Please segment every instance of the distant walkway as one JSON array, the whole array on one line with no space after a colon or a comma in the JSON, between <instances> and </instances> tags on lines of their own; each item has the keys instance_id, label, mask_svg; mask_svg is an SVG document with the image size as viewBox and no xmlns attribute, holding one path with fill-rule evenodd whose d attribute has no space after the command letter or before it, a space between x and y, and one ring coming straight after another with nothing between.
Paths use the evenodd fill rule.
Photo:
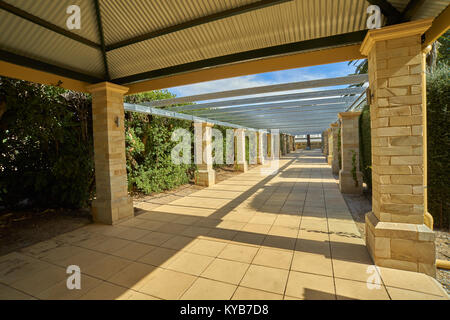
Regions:
<instances>
[{"instance_id":1,"label":"distant walkway","mask_svg":"<svg viewBox=\"0 0 450 320\"><path fill-rule=\"evenodd\" d=\"M375 268L328 165L319 150L293 152L279 160L280 171L275 175L261 175L261 171L271 165L259 166L249 171L161 206L139 204L141 215L115 226L90 225L10 254L0 257L0 299L14 298L49 299L335 299L446 299L446 293L435 280L423 274L379 267L381 278ZM66 269L68 265L78 265L81 269L82 290L68 290L66 286Z\"/></svg>"}]
</instances>

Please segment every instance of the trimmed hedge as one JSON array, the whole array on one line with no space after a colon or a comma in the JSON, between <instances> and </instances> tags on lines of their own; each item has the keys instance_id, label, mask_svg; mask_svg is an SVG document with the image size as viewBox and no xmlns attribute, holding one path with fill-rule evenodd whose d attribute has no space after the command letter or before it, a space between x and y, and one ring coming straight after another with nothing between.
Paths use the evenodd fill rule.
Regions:
<instances>
[{"instance_id":1,"label":"trimmed hedge","mask_svg":"<svg viewBox=\"0 0 450 320\"><path fill-rule=\"evenodd\" d=\"M370 107L367 105L365 105L362 110L361 114L359 118L359 138L360 160L360 169L363 175L363 182L365 182L369 190L373 189L372 188L372 181L371 158L371 135L370 112Z\"/></svg>"},{"instance_id":2,"label":"trimmed hedge","mask_svg":"<svg viewBox=\"0 0 450 320\"><path fill-rule=\"evenodd\" d=\"M427 74L427 137L428 159L428 211L434 217L434 226L449 230L450 224L450 141L450 112L449 108L450 98L450 84L449 79L450 69L448 65L442 64L431 74Z\"/></svg>"}]
</instances>

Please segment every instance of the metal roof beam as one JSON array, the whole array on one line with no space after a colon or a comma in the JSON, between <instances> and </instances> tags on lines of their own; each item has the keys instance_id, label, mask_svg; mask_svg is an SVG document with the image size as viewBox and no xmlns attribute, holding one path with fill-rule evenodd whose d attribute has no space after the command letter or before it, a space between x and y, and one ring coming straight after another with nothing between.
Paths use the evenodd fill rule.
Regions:
<instances>
[{"instance_id":1,"label":"metal roof beam","mask_svg":"<svg viewBox=\"0 0 450 320\"><path fill-rule=\"evenodd\" d=\"M241 106L219 108L210 110L201 110L197 111L195 109L192 113L196 115L211 114L237 114L249 112L272 111L279 111L289 109L297 109L310 107L317 108L324 106L332 106L336 105L349 104L354 101L353 97L344 97L340 98L330 98L310 100L302 100L289 102L266 104L260 104Z\"/></svg>"},{"instance_id":2,"label":"metal roof beam","mask_svg":"<svg viewBox=\"0 0 450 320\"><path fill-rule=\"evenodd\" d=\"M101 44L101 49L105 72L105 79L109 81L110 80L110 76L105 47L104 35L102 21L101 17L99 0L94 0L94 5L95 7L97 24L99 36Z\"/></svg>"},{"instance_id":3,"label":"metal roof beam","mask_svg":"<svg viewBox=\"0 0 450 320\"><path fill-rule=\"evenodd\" d=\"M353 75L342 77L322 79L287 83L240 89L218 92L194 95L190 96L180 97L161 100L156 100L146 104L153 107L171 106L177 104L181 104L198 101L203 101L249 95L294 90L342 85L354 84L368 81L368 74L359 74L357 75Z\"/></svg>"},{"instance_id":4,"label":"metal roof beam","mask_svg":"<svg viewBox=\"0 0 450 320\"><path fill-rule=\"evenodd\" d=\"M316 50L360 44L364 40L367 30L363 30L353 32L325 37L284 44L275 46L246 51L187 63L150 71L140 73L115 79L112 81L117 84L128 84L144 80L150 80L166 76L208 68L227 65L233 63L278 56ZM133 92L139 92L140 89L133 88Z\"/></svg>"},{"instance_id":5,"label":"metal roof beam","mask_svg":"<svg viewBox=\"0 0 450 320\"><path fill-rule=\"evenodd\" d=\"M73 79L83 81L89 83L98 83L104 81L103 79L68 69L26 57L0 49L0 60L8 62L33 69L38 70ZM56 82L54 85L55 86L59 85ZM13 74L10 76L14 78Z\"/></svg>"},{"instance_id":6,"label":"metal roof beam","mask_svg":"<svg viewBox=\"0 0 450 320\"><path fill-rule=\"evenodd\" d=\"M221 101L217 102L200 104L176 107L169 109L176 111L183 111L204 109L208 109L217 107L236 106L246 104L271 102L293 100L303 99L320 98L354 94L358 94L362 93L366 89L359 87L353 87L355 88L350 88L331 90L317 91L297 93L293 94L275 95L263 97L250 98L231 100Z\"/></svg>"},{"instance_id":7,"label":"metal roof beam","mask_svg":"<svg viewBox=\"0 0 450 320\"><path fill-rule=\"evenodd\" d=\"M151 39L197 26L241 14L286 2L289 2L293 0L263 0L245 5L220 12L188 21L144 34L136 37L111 44L106 47L106 51L110 51L134 44Z\"/></svg>"},{"instance_id":8,"label":"metal roof beam","mask_svg":"<svg viewBox=\"0 0 450 320\"><path fill-rule=\"evenodd\" d=\"M69 31L31 14L12 5L2 0L0 0L0 9L4 10L21 18L31 22L42 27L78 42L96 49L101 50L101 45L94 42Z\"/></svg>"}]
</instances>

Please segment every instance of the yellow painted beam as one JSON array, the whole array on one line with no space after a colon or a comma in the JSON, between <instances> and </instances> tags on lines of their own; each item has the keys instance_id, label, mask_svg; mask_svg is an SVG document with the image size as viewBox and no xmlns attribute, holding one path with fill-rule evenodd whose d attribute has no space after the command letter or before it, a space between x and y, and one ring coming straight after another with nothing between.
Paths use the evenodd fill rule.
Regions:
<instances>
[{"instance_id":1,"label":"yellow painted beam","mask_svg":"<svg viewBox=\"0 0 450 320\"><path fill-rule=\"evenodd\" d=\"M67 89L80 92L87 92L86 88L89 84L85 82L64 77L42 71L37 70L30 68L21 66L4 61L0 61L0 75L3 76L17 79L29 81L42 84L57 86Z\"/></svg>"},{"instance_id":2,"label":"yellow painted beam","mask_svg":"<svg viewBox=\"0 0 450 320\"><path fill-rule=\"evenodd\" d=\"M423 43L423 47L426 47L431 44L435 41L450 28L450 4L441 14L434 19L431 26L425 33L425 42Z\"/></svg>"},{"instance_id":3,"label":"yellow painted beam","mask_svg":"<svg viewBox=\"0 0 450 320\"><path fill-rule=\"evenodd\" d=\"M366 58L359 52L360 44L313 51L288 55L255 60L194 71L155 79L148 80L132 84L124 85L130 88L128 94L133 94L152 90L163 89L177 86L241 76L275 71L340 62Z\"/></svg>"}]
</instances>

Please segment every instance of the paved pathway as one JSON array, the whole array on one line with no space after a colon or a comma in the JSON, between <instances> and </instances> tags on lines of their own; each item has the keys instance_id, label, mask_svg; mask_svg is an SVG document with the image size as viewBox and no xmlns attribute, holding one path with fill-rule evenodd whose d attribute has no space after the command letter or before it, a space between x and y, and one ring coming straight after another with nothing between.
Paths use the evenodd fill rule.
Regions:
<instances>
[{"instance_id":1,"label":"paved pathway","mask_svg":"<svg viewBox=\"0 0 450 320\"><path fill-rule=\"evenodd\" d=\"M136 217L113 227L93 224L59 236L13 253L0 257L0 299L15 298L44 299L308 299L446 299L446 293L435 280L423 274L383 268L375 269L350 213L327 164L318 150L293 152L279 161L280 171L275 175L262 175L269 165L261 166L157 208L144 203L135 203L139 209ZM77 264L81 269L82 290L68 290L66 286L66 267ZM375 279L380 279L378 287Z\"/></svg>"}]
</instances>

